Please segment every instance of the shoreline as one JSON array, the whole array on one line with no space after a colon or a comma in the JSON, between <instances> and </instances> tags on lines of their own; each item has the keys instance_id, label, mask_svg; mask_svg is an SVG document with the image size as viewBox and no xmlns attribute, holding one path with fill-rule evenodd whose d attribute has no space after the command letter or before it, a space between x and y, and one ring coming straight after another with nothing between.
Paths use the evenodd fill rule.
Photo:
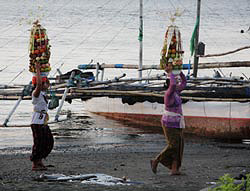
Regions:
<instances>
[{"instance_id":1,"label":"shoreline","mask_svg":"<svg viewBox=\"0 0 250 191\"><path fill-rule=\"evenodd\" d=\"M75 139L68 145L60 145L57 138L56 143L53 151L45 161L45 164L50 166L47 171L35 172L31 171L31 163L29 160L30 151L26 148L27 153L15 153L3 154L1 149L0 162L0 190L58 190L119 190L150 190L177 190L200 190L209 186L208 182L214 182L221 176L227 173L233 177L237 176L244 170L250 173L249 157L250 149L250 145L221 143L216 143L210 140L186 138L185 143L183 165L181 169L183 174L180 176L170 176L168 170L160 164L158 167L158 172L156 175L151 172L149 161L158 154L165 145L165 141L163 135L158 135L151 134L147 135L128 135L126 136L129 141L124 143L107 142L105 143L87 143L83 140L79 139ZM125 176L132 181L141 182L144 184L132 185L121 185L109 186L84 184L79 181L73 182L50 182L46 181L42 182L35 180L43 173L48 174L57 174L72 175L101 173L120 178ZM144 138L139 140L139 136ZM60 142L67 141L63 139Z\"/></svg>"}]
</instances>

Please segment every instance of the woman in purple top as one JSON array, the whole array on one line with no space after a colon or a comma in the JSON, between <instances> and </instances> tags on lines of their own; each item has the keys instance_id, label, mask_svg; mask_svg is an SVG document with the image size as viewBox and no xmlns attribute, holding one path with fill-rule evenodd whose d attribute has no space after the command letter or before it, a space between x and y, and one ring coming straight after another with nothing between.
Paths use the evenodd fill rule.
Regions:
<instances>
[{"instance_id":1,"label":"woman in purple top","mask_svg":"<svg viewBox=\"0 0 250 191\"><path fill-rule=\"evenodd\" d=\"M180 93L186 86L186 80L185 76L181 71L179 76L172 73L173 67L174 66L169 62L165 69L170 79L170 82L164 96L165 112L162 116L161 122L164 134L167 141L167 145L158 156L154 159L150 161L152 170L155 174L157 171L157 167L159 162L171 170L171 175L179 175L180 173L179 169L181 166L184 145L183 136L183 130L185 127L184 118L182 114L182 103ZM176 82L179 80L176 78L180 78L180 82Z\"/></svg>"}]
</instances>

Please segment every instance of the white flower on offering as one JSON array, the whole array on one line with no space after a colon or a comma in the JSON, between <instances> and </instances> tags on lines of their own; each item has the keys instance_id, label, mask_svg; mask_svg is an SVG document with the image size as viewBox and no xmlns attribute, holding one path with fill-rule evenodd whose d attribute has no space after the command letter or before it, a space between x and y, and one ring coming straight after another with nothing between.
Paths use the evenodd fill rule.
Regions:
<instances>
[{"instance_id":1,"label":"white flower on offering","mask_svg":"<svg viewBox=\"0 0 250 191\"><path fill-rule=\"evenodd\" d=\"M172 24L175 22L176 18L181 16L183 14L184 10L182 12L178 7L173 14L171 11L170 14L169 18Z\"/></svg>"}]
</instances>

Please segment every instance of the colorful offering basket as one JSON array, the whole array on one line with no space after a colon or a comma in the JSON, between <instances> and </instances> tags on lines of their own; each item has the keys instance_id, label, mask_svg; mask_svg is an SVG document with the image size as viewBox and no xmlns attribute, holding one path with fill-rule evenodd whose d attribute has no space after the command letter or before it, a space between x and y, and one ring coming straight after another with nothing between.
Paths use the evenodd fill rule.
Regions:
<instances>
[{"instance_id":1,"label":"colorful offering basket","mask_svg":"<svg viewBox=\"0 0 250 191\"><path fill-rule=\"evenodd\" d=\"M36 72L35 63L36 62L40 63L41 67L41 71L43 75L47 76L49 73L51 69L50 62L49 64L50 52L50 48L49 41L48 37L46 33L46 29L42 27L39 23L39 21L37 21L33 23L33 27L31 29L30 41L29 48L29 55L30 59L29 66L29 71L33 73L34 76Z\"/></svg>"},{"instance_id":2,"label":"colorful offering basket","mask_svg":"<svg viewBox=\"0 0 250 191\"><path fill-rule=\"evenodd\" d=\"M172 63L173 65L173 70L175 70L180 71L182 68L182 60L184 52L182 48L181 38L181 34L177 26L169 25L165 35L165 38L163 46L161 53L161 57L160 64L161 69L165 69L167 63Z\"/></svg>"}]
</instances>

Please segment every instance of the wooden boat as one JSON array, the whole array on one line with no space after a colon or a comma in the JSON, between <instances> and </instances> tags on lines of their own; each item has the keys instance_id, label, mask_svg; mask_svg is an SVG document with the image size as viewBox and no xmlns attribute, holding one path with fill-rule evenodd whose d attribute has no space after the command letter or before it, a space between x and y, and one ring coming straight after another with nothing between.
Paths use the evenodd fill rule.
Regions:
<instances>
[{"instance_id":1,"label":"wooden boat","mask_svg":"<svg viewBox=\"0 0 250 191\"><path fill-rule=\"evenodd\" d=\"M185 132L194 134L199 136L203 136L215 138L233 138L238 139L250 137L250 107L249 102L250 96L249 91L250 86L248 80L236 79L232 78L226 79L220 78L221 81L218 84L215 78L204 78L199 80L197 77L197 70L205 68L236 67L242 66L247 67L250 63L247 61L242 62L208 63L199 63L199 57L204 56L198 53L199 25L196 25L196 32L194 58L194 65L189 64L183 65L183 69L193 69L194 78L191 85L182 93L183 107L183 112L185 117L186 127ZM98 89L98 87L86 90L86 88L75 90L75 94L81 95L81 99L85 100L84 105L85 109L94 113L115 119L125 121L143 126L149 126L157 128L161 127L160 119L164 109L163 99L164 91L159 89L150 91L149 86L145 87L140 83L129 88L124 88L124 84L116 87L104 86L111 81L102 83L103 86ZM103 74L104 68L118 68L139 69L139 80L142 79L141 71L145 69L159 69L159 66L142 66L142 40L140 40L139 62L138 66L127 65L127 66L121 64L115 65L96 64L80 65L78 69L96 69L96 80L99 81L98 77L99 71L102 71L102 76L100 81L103 81ZM140 11L140 32L139 37L143 37L142 30L142 5ZM197 13L197 19L200 18L199 7L201 2L198 0ZM250 47L244 47L228 53L233 53ZM227 54L220 54L214 56L219 56ZM96 98L87 99L94 96ZM142 4L142 0L140 0L140 5ZM207 55L210 57L214 55ZM152 91L158 91L157 93Z\"/></svg>"},{"instance_id":2,"label":"wooden boat","mask_svg":"<svg viewBox=\"0 0 250 191\"><path fill-rule=\"evenodd\" d=\"M123 121L145 127L161 128L161 116L164 110L163 97L165 88L164 85L165 76L146 77L142 78L142 70L153 69L160 70L160 65L152 65L148 66L142 65L142 40L143 34L142 17L142 0L140 0L140 28L139 41L140 45L139 58L139 65L107 64L93 64L79 65L77 68L83 70L92 69L96 70L95 81L88 80L87 78L79 83L77 88L70 90L73 95L82 99L85 109L96 114ZM198 45L199 25L196 25L196 32L194 58L194 64L183 64L183 70L189 70L193 69L194 78L190 78L187 88L181 94L183 102L183 113L185 118L186 126L185 132L200 136L204 136L214 138L223 138L238 139L250 137L250 86L248 78L244 78L222 77L216 70L217 78L197 78L197 74L198 68L202 69L228 67L250 67L250 61L232 62L204 63L199 63L199 57L204 56L199 52ZM139 78L135 79L123 79L125 75L117 77L112 80L103 81L103 75L105 68L118 68L135 69L139 71ZM215 56L220 56L242 50L250 47L248 46L224 54L208 55L208 57ZM197 10L199 10L200 0L198 0ZM199 11L197 11L197 18L199 18ZM159 80L156 82L151 80ZM101 77L98 76L101 72Z\"/></svg>"},{"instance_id":3,"label":"wooden boat","mask_svg":"<svg viewBox=\"0 0 250 191\"><path fill-rule=\"evenodd\" d=\"M181 95L183 102L183 113L185 117L186 127L185 132L201 136L216 138L223 138L238 139L250 137L250 107L249 103L250 99L250 85L248 80L219 78L204 78L202 79L196 78L188 80L188 85ZM154 86L155 83L150 84L127 84L128 80L117 80L116 83L101 82L97 83L91 87L91 83L86 87L71 89L72 94L77 95L83 100L84 108L93 113L133 124L139 127L161 128L161 116L164 111L163 97L165 89L163 79L158 80L157 86Z\"/></svg>"},{"instance_id":4,"label":"wooden boat","mask_svg":"<svg viewBox=\"0 0 250 191\"><path fill-rule=\"evenodd\" d=\"M198 102L190 101L183 104L183 110L186 126L185 132L197 135L198 136L203 136L211 138L237 139L248 138L250 137L250 108L249 103L229 102ZM146 101L141 103L137 102L133 106L126 103L122 103L122 99L118 98L93 98L84 102L84 108L96 114L119 120L133 124L137 126L160 128L161 126L160 120L164 109L164 104L158 103L153 103Z\"/></svg>"}]
</instances>

